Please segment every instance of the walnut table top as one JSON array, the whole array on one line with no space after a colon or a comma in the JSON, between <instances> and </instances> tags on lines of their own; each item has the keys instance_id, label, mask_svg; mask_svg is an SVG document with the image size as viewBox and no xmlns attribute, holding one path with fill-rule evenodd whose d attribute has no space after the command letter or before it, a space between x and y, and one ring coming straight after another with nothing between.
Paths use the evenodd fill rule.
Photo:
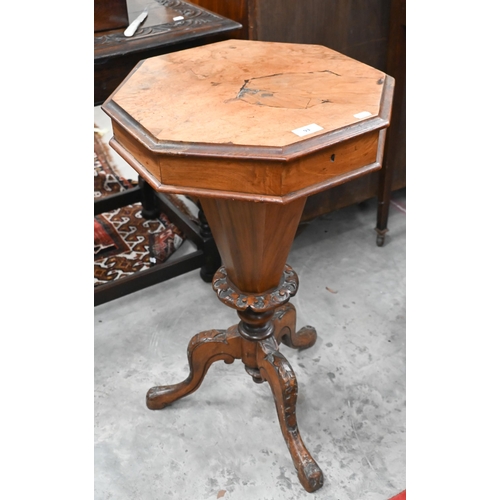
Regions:
<instances>
[{"instance_id":1,"label":"walnut table top","mask_svg":"<svg viewBox=\"0 0 500 500\"><path fill-rule=\"evenodd\" d=\"M323 46L239 40L229 40L151 58L141 62L104 104L103 109L113 120L114 136L111 144L159 191L238 199L260 199L271 202L286 203L298 197L311 194L380 168L383 145L383 133L389 124L394 82L393 77Z\"/></svg>"}]
</instances>

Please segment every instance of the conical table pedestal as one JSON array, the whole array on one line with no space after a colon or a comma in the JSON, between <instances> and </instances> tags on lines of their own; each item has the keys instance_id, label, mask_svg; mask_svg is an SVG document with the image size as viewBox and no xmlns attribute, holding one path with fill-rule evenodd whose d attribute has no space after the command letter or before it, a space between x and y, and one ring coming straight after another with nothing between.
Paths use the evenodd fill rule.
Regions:
<instances>
[{"instance_id":1,"label":"conical table pedestal","mask_svg":"<svg viewBox=\"0 0 500 500\"><path fill-rule=\"evenodd\" d=\"M191 195L199 198L224 264L214 276L213 287L222 302L237 311L240 321L226 330L206 330L194 336L188 347L189 377L180 383L150 388L146 398L148 409L160 409L197 390L211 364L219 359L229 363L239 358L255 382L268 382L274 398L282 432L301 483L309 493L323 485L323 474L301 439L296 418L297 381L292 368L279 349L280 342L294 348L308 348L316 342L316 330L309 325L297 331L295 310L289 299L298 292L298 276L286 262L300 219L307 196L381 168L385 135L389 122L394 83L390 76L324 47L309 45L231 40L144 60L102 106L112 120L114 136L110 144L156 191Z\"/></svg>"}]
</instances>

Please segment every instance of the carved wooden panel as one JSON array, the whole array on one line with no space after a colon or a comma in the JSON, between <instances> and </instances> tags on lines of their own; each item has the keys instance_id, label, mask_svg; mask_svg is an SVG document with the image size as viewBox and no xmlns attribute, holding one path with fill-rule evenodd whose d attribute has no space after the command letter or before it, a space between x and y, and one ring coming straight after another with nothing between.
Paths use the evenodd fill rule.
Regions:
<instances>
[{"instance_id":1,"label":"carved wooden panel","mask_svg":"<svg viewBox=\"0 0 500 500\"><path fill-rule=\"evenodd\" d=\"M97 63L100 59L125 55L135 51L157 48L161 45L167 46L171 44L178 43L183 40L226 31L239 29L239 25L219 15L196 6L182 0L157 0L151 3L143 0L129 0L129 17L132 21L143 10L144 6L149 5L148 17L140 26L132 38L125 37L121 28L104 32L96 33L94 37L94 59ZM175 21L173 20L181 16L183 20Z\"/></svg>"}]
</instances>

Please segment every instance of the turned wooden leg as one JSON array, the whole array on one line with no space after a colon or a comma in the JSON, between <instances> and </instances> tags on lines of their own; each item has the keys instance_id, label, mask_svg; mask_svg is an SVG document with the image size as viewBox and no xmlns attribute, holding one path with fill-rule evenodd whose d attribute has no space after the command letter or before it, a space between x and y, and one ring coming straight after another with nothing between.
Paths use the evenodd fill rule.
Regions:
<instances>
[{"instance_id":1,"label":"turned wooden leg","mask_svg":"<svg viewBox=\"0 0 500 500\"><path fill-rule=\"evenodd\" d=\"M157 205L156 200L156 193L152 187L139 175L138 183L140 188L142 209L141 213L144 218L149 220L154 219L159 217L160 211Z\"/></svg>"},{"instance_id":2,"label":"turned wooden leg","mask_svg":"<svg viewBox=\"0 0 500 500\"><path fill-rule=\"evenodd\" d=\"M260 342L257 354L257 361L261 376L265 380L267 380L271 388L274 398L282 432L298 474L299 479L303 487L309 492L317 491L323 484L323 473L304 445L298 429L296 416L297 382L295 375L291 366L284 356L278 351L278 345L273 336Z\"/></svg>"},{"instance_id":3,"label":"turned wooden leg","mask_svg":"<svg viewBox=\"0 0 500 500\"><path fill-rule=\"evenodd\" d=\"M377 224L375 229L377 233L376 245L380 247L384 245L386 233L388 232L388 220L391 195L392 177L392 165L388 158L387 154L384 159L382 167L379 173L379 181L377 199L378 197L377 218ZM390 140L388 135L385 146L388 150Z\"/></svg>"},{"instance_id":4,"label":"turned wooden leg","mask_svg":"<svg viewBox=\"0 0 500 500\"><path fill-rule=\"evenodd\" d=\"M275 331L275 337L278 344L282 342L289 347L297 349L305 349L314 345L317 338L317 333L315 328L308 325L296 331L296 310L292 303L288 303L277 308L274 313L273 320Z\"/></svg>"},{"instance_id":5,"label":"turned wooden leg","mask_svg":"<svg viewBox=\"0 0 500 500\"><path fill-rule=\"evenodd\" d=\"M202 332L196 335L192 338L188 347L187 353L190 372L188 377L184 381L174 385L153 387L148 392L146 398L146 404L149 409L161 409L175 401L190 394L198 389L212 363L219 360L223 360L228 364L232 363L235 359L241 359L241 340L236 326L225 330L211 330Z\"/></svg>"}]
</instances>

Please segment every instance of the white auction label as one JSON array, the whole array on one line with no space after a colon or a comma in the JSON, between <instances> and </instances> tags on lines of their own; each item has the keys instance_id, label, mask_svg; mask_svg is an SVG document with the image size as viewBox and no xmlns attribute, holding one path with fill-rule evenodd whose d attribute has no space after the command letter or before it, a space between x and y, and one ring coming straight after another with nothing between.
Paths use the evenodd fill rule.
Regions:
<instances>
[{"instance_id":1,"label":"white auction label","mask_svg":"<svg viewBox=\"0 0 500 500\"><path fill-rule=\"evenodd\" d=\"M367 111L363 111L363 112L358 113L354 115L352 115L356 118L361 119L366 118L373 115L371 113Z\"/></svg>"},{"instance_id":2,"label":"white auction label","mask_svg":"<svg viewBox=\"0 0 500 500\"><path fill-rule=\"evenodd\" d=\"M313 123L313 124L308 125L303 127L292 130L292 132L300 137L302 137L318 131L323 130L323 127Z\"/></svg>"}]
</instances>

